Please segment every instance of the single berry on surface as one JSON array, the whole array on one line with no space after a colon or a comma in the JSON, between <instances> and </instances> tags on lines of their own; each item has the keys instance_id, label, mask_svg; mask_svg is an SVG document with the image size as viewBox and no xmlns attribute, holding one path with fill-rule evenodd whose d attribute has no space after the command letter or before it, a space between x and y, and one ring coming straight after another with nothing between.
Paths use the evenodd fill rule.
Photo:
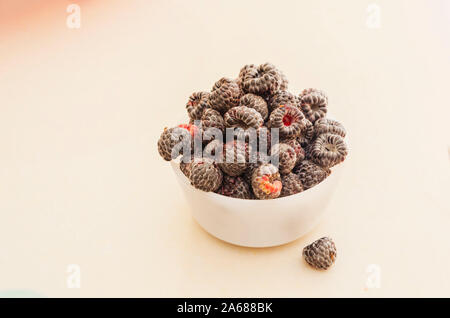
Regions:
<instances>
[{"instance_id":1,"label":"single berry on surface","mask_svg":"<svg viewBox=\"0 0 450 318\"><path fill-rule=\"evenodd\" d=\"M312 91L301 95L300 98L301 108L305 116L310 122L314 124L316 120L320 119L325 117L327 112L327 105L328 101L327 97L323 93L316 91Z\"/></svg>"},{"instance_id":2,"label":"single berry on surface","mask_svg":"<svg viewBox=\"0 0 450 318\"><path fill-rule=\"evenodd\" d=\"M205 158L201 159L195 159L190 165L190 180L192 185L196 188L200 190L208 192L217 190L221 186L223 177L222 171L221 171L213 160Z\"/></svg>"},{"instance_id":3,"label":"single berry on surface","mask_svg":"<svg viewBox=\"0 0 450 318\"><path fill-rule=\"evenodd\" d=\"M296 153L293 147L285 143L278 143L273 146L271 150L272 163L278 162L278 169L281 174L286 174L290 173L296 164L297 160Z\"/></svg>"},{"instance_id":4,"label":"single berry on surface","mask_svg":"<svg viewBox=\"0 0 450 318\"><path fill-rule=\"evenodd\" d=\"M239 127L245 130L249 128L257 129L263 125L264 121L260 113L255 109L244 106L237 106L239 107L234 107L227 111L224 116L224 120L226 127L233 128Z\"/></svg>"},{"instance_id":5,"label":"single berry on surface","mask_svg":"<svg viewBox=\"0 0 450 318\"><path fill-rule=\"evenodd\" d=\"M305 190L313 187L321 182L331 174L330 169L324 168L318 165L313 162L308 160L304 160L297 166L293 170L294 173L297 174Z\"/></svg>"},{"instance_id":6,"label":"single berry on surface","mask_svg":"<svg viewBox=\"0 0 450 318\"><path fill-rule=\"evenodd\" d=\"M241 91L237 83L233 80L226 78L222 78L215 83L210 94L209 99L209 104L212 109L214 109L220 113L223 114L233 107L238 106L241 94Z\"/></svg>"},{"instance_id":7,"label":"single berry on surface","mask_svg":"<svg viewBox=\"0 0 450 318\"><path fill-rule=\"evenodd\" d=\"M241 97L240 102L240 106L245 106L254 109L260 113L263 120L266 120L268 116L268 107L266 101L260 96L248 93Z\"/></svg>"},{"instance_id":8,"label":"single berry on surface","mask_svg":"<svg viewBox=\"0 0 450 318\"><path fill-rule=\"evenodd\" d=\"M257 198L262 199L273 199L279 197L281 192L282 188L281 178L279 173L277 167L271 164L263 164L254 170L252 177L252 184L253 192Z\"/></svg>"},{"instance_id":9,"label":"single berry on surface","mask_svg":"<svg viewBox=\"0 0 450 318\"><path fill-rule=\"evenodd\" d=\"M249 185L242 177L238 176L233 177L233 176L224 175L222 185L217 191L218 194L235 198L246 199L252 199L252 194Z\"/></svg>"},{"instance_id":10,"label":"single berry on surface","mask_svg":"<svg viewBox=\"0 0 450 318\"><path fill-rule=\"evenodd\" d=\"M269 98L268 106L269 108L270 113L271 112L282 105L292 105L298 107L299 103L298 98L291 93L287 91L277 91L276 93Z\"/></svg>"},{"instance_id":11,"label":"single berry on surface","mask_svg":"<svg viewBox=\"0 0 450 318\"><path fill-rule=\"evenodd\" d=\"M239 81L241 84L242 88L246 93L250 93L262 96L273 93L279 90L282 82L282 78L278 69L273 65L269 63L265 63L257 67L254 65L246 65L240 72Z\"/></svg>"},{"instance_id":12,"label":"single berry on surface","mask_svg":"<svg viewBox=\"0 0 450 318\"><path fill-rule=\"evenodd\" d=\"M209 92L195 92L190 96L188 101L186 105L186 108L190 119L195 120L200 120L202 116L204 110L209 107L208 100L209 102Z\"/></svg>"},{"instance_id":13,"label":"single berry on surface","mask_svg":"<svg viewBox=\"0 0 450 318\"><path fill-rule=\"evenodd\" d=\"M305 151L297 140L298 139L291 139L284 141L284 143L290 146L294 149L296 156L296 161L295 165L299 164L299 163L305 159Z\"/></svg>"},{"instance_id":14,"label":"single berry on surface","mask_svg":"<svg viewBox=\"0 0 450 318\"><path fill-rule=\"evenodd\" d=\"M335 261L337 256L337 252L335 244L330 237L324 237L317 240L303 249L303 255L307 263L313 267L317 269L321 269L325 270L329 268Z\"/></svg>"},{"instance_id":15,"label":"single berry on surface","mask_svg":"<svg viewBox=\"0 0 450 318\"><path fill-rule=\"evenodd\" d=\"M291 139L300 136L305 124L303 120L304 116L302 112L296 107L291 105L282 105L276 109L272 112L269 118L269 124L270 128L279 128L279 133L280 139Z\"/></svg>"},{"instance_id":16,"label":"single berry on surface","mask_svg":"<svg viewBox=\"0 0 450 318\"><path fill-rule=\"evenodd\" d=\"M249 150L247 143L239 140L233 140L224 144L223 151L223 162L217 163L222 170L222 171L231 176L237 176L242 174L246 169L248 165Z\"/></svg>"},{"instance_id":17,"label":"single berry on surface","mask_svg":"<svg viewBox=\"0 0 450 318\"><path fill-rule=\"evenodd\" d=\"M342 137L346 137L346 131L343 125L339 122L333 119L321 118L315 122L314 127L315 132L316 136L327 133L339 135Z\"/></svg>"},{"instance_id":18,"label":"single berry on surface","mask_svg":"<svg viewBox=\"0 0 450 318\"><path fill-rule=\"evenodd\" d=\"M217 111L213 109L209 108L205 109L201 118L202 128L205 132L207 132L209 128L216 128L223 132L225 128L225 125L224 120L221 114Z\"/></svg>"},{"instance_id":19,"label":"single berry on surface","mask_svg":"<svg viewBox=\"0 0 450 318\"><path fill-rule=\"evenodd\" d=\"M157 144L159 153L164 160L169 161L176 158L183 153L183 149L187 149L191 150L192 137L190 129L185 129L181 127L176 127L172 128L165 128L159 139Z\"/></svg>"},{"instance_id":20,"label":"single berry on surface","mask_svg":"<svg viewBox=\"0 0 450 318\"><path fill-rule=\"evenodd\" d=\"M303 191L303 186L299 178L296 174L292 173L288 173L290 174L283 175L281 176L282 188L280 196L281 197L289 196L295 194L299 193Z\"/></svg>"},{"instance_id":21,"label":"single berry on surface","mask_svg":"<svg viewBox=\"0 0 450 318\"><path fill-rule=\"evenodd\" d=\"M347 146L344 140L340 135L336 135L327 133L318 136L312 144L309 153L311 160L320 165L324 167L329 168L345 160L345 158L348 152Z\"/></svg>"}]
</instances>

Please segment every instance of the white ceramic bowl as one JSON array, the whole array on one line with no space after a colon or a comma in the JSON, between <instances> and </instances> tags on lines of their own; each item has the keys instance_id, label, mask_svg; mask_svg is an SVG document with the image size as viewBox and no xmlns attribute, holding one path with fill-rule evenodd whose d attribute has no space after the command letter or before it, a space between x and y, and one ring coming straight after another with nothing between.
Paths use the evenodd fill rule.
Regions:
<instances>
[{"instance_id":1,"label":"white ceramic bowl","mask_svg":"<svg viewBox=\"0 0 450 318\"><path fill-rule=\"evenodd\" d=\"M310 189L295 195L271 200L246 200L227 197L211 192L203 192L193 187L181 171L177 162L171 161L172 167L179 183L191 208L193 216L203 229L218 238L232 244L249 247L267 247L281 245L295 240L309 232L321 219L328 203L336 187L345 164L344 162L332 168L332 174L322 182Z\"/></svg>"}]
</instances>

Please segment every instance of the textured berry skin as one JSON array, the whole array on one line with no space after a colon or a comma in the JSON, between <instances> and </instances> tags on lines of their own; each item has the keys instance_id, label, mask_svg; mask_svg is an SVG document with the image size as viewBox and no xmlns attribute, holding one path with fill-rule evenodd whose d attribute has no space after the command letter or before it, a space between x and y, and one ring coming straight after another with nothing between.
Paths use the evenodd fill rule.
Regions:
<instances>
[{"instance_id":1,"label":"textured berry skin","mask_svg":"<svg viewBox=\"0 0 450 318\"><path fill-rule=\"evenodd\" d=\"M288 86L289 82L287 78L283 72L279 71L281 78L280 90L282 91L286 91L288 88Z\"/></svg>"},{"instance_id":2,"label":"textured berry skin","mask_svg":"<svg viewBox=\"0 0 450 318\"><path fill-rule=\"evenodd\" d=\"M300 136L301 132L305 128L304 117L303 113L295 106L288 105L279 107L272 112L269 118L269 124L270 128L279 128L279 133L280 139L291 139Z\"/></svg>"},{"instance_id":3,"label":"textured berry skin","mask_svg":"<svg viewBox=\"0 0 450 318\"><path fill-rule=\"evenodd\" d=\"M219 163L218 164L222 171L231 176L238 176L242 174L246 169L248 165L248 147L246 143L238 140L234 140L226 143L223 148L223 162Z\"/></svg>"},{"instance_id":4,"label":"textured berry skin","mask_svg":"<svg viewBox=\"0 0 450 318\"><path fill-rule=\"evenodd\" d=\"M308 160L304 160L297 166L293 170L294 173L297 174L305 190L313 187L321 182L331 174L330 169L324 168L318 165L313 162Z\"/></svg>"},{"instance_id":5,"label":"textured berry skin","mask_svg":"<svg viewBox=\"0 0 450 318\"><path fill-rule=\"evenodd\" d=\"M314 137L315 133L314 125L307 119L305 118L303 121L304 125L304 129L303 129L301 134L300 135L297 139L298 142L304 147L311 142L311 141Z\"/></svg>"},{"instance_id":6,"label":"textured berry skin","mask_svg":"<svg viewBox=\"0 0 450 318\"><path fill-rule=\"evenodd\" d=\"M288 173L290 174L283 175L281 176L282 188L280 196L281 197L289 196L295 194L299 193L303 191L303 186L300 180L297 175L293 173Z\"/></svg>"},{"instance_id":7,"label":"textured berry skin","mask_svg":"<svg viewBox=\"0 0 450 318\"><path fill-rule=\"evenodd\" d=\"M211 141L204 147L203 152L203 157L205 158L214 159L212 160L222 158L224 145L222 141L217 139L214 139Z\"/></svg>"},{"instance_id":8,"label":"textured berry skin","mask_svg":"<svg viewBox=\"0 0 450 318\"><path fill-rule=\"evenodd\" d=\"M301 95L300 98L301 108L305 116L310 122L314 124L316 120L320 119L325 117L327 112L327 106L328 100L326 96L321 91L313 90Z\"/></svg>"},{"instance_id":9,"label":"textured berry skin","mask_svg":"<svg viewBox=\"0 0 450 318\"><path fill-rule=\"evenodd\" d=\"M348 153L347 145L341 136L327 133L329 134L323 134L317 137L313 143L311 144L311 148L309 152L309 156L311 160L325 168L329 168L345 160L345 158Z\"/></svg>"},{"instance_id":10,"label":"textured berry skin","mask_svg":"<svg viewBox=\"0 0 450 318\"><path fill-rule=\"evenodd\" d=\"M206 131L210 128L216 128L222 131L223 132L225 128L225 125L224 120L221 114L217 111L213 109L209 108L208 108L206 109L205 109L201 118L202 128L205 132Z\"/></svg>"},{"instance_id":11,"label":"textured berry skin","mask_svg":"<svg viewBox=\"0 0 450 318\"><path fill-rule=\"evenodd\" d=\"M305 151L302 147L300 143L295 139L289 139L291 140L287 140L283 143L285 143L293 148L295 152L296 156L296 161L295 165L297 165L302 161L305 159Z\"/></svg>"},{"instance_id":12,"label":"textured berry skin","mask_svg":"<svg viewBox=\"0 0 450 318\"><path fill-rule=\"evenodd\" d=\"M279 91L272 95L269 99L268 105L269 109L270 113L271 112L282 105L292 105L297 107L299 106L299 102L298 98L291 93L287 91Z\"/></svg>"},{"instance_id":13,"label":"textured berry skin","mask_svg":"<svg viewBox=\"0 0 450 318\"><path fill-rule=\"evenodd\" d=\"M190 164L190 180L192 185L196 188L200 190L208 192L217 190L221 186L223 175L221 171L213 160L205 158L201 159L195 160Z\"/></svg>"},{"instance_id":14,"label":"textured berry skin","mask_svg":"<svg viewBox=\"0 0 450 318\"><path fill-rule=\"evenodd\" d=\"M226 175L224 175L222 185L217 191L217 193L225 196L242 199L252 199L252 194L249 185L243 178L238 176L234 177Z\"/></svg>"},{"instance_id":15,"label":"textured berry skin","mask_svg":"<svg viewBox=\"0 0 450 318\"><path fill-rule=\"evenodd\" d=\"M246 65L240 72L240 78L239 82L241 83L243 91L247 93L250 93L262 96L264 95L271 94L279 90L282 82L282 79L279 70L273 65L269 63L265 63L257 67L254 65Z\"/></svg>"},{"instance_id":16,"label":"textured berry skin","mask_svg":"<svg viewBox=\"0 0 450 318\"><path fill-rule=\"evenodd\" d=\"M195 92L190 96L188 101L186 105L186 109L188 113L190 119L195 120L200 120L205 109L209 107L208 100L209 102L209 92Z\"/></svg>"},{"instance_id":17,"label":"textured berry skin","mask_svg":"<svg viewBox=\"0 0 450 318\"><path fill-rule=\"evenodd\" d=\"M324 270L328 269L332 265L333 265L337 256L337 252L335 244L330 237L324 237L317 240L303 249L303 256L308 264L315 268Z\"/></svg>"},{"instance_id":18,"label":"textured berry skin","mask_svg":"<svg viewBox=\"0 0 450 318\"><path fill-rule=\"evenodd\" d=\"M314 129L316 137L317 136L327 133L339 135L339 136L344 137L346 136L346 131L343 125L337 121L332 119L323 118L318 120L317 120L314 125Z\"/></svg>"},{"instance_id":19,"label":"textured berry skin","mask_svg":"<svg viewBox=\"0 0 450 318\"><path fill-rule=\"evenodd\" d=\"M192 137L190 132L186 129L178 127L172 128L165 128L159 139L157 144L159 153L164 160L169 161L175 158L178 154L182 154L183 147L190 146L192 141Z\"/></svg>"},{"instance_id":20,"label":"textured berry skin","mask_svg":"<svg viewBox=\"0 0 450 318\"><path fill-rule=\"evenodd\" d=\"M295 165L297 161L295 150L289 145L285 143L280 143L273 146L271 150L272 162L275 162L275 157L278 156L278 169L281 174L287 174L291 172Z\"/></svg>"},{"instance_id":21,"label":"textured berry skin","mask_svg":"<svg viewBox=\"0 0 450 318\"><path fill-rule=\"evenodd\" d=\"M253 192L258 199L273 199L279 197L281 192L282 188L281 178L277 168L271 164L263 164L254 170L252 177L252 186Z\"/></svg>"},{"instance_id":22,"label":"textured berry skin","mask_svg":"<svg viewBox=\"0 0 450 318\"><path fill-rule=\"evenodd\" d=\"M319 94L323 96L327 101L328 103L328 97L324 91L314 88L307 88L302 91L299 96L301 97L310 94Z\"/></svg>"},{"instance_id":23,"label":"textured berry skin","mask_svg":"<svg viewBox=\"0 0 450 318\"><path fill-rule=\"evenodd\" d=\"M244 129L252 128L256 129L262 126L264 121L260 113L255 109L244 106L237 106L239 107L234 107L227 111L224 116L224 120L226 127L233 128L238 127Z\"/></svg>"},{"instance_id":24,"label":"textured berry skin","mask_svg":"<svg viewBox=\"0 0 450 318\"><path fill-rule=\"evenodd\" d=\"M226 78L222 78L215 83L210 94L209 99L209 103L210 107L216 110L220 113L223 114L233 107L238 106L241 94L241 91L238 84L233 80Z\"/></svg>"},{"instance_id":25,"label":"textured berry skin","mask_svg":"<svg viewBox=\"0 0 450 318\"><path fill-rule=\"evenodd\" d=\"M185 162L181 161L180 164L180 169L185 176L189 179L190 178L191 162Z\"/></svg>"},{"instance_id":26,"label":"textured berry skin","mask_svg":"<svg viewBox=\"0 0 450 318\"><path fill-rule=\"evenodd\" d=\"M268 107L266 101L260 96L259 96L252 94L246 94L240 98L240 106L245 106L254 109L260 113L263 120L266 120L268 116Z\"/></svg>"}]
</instances>

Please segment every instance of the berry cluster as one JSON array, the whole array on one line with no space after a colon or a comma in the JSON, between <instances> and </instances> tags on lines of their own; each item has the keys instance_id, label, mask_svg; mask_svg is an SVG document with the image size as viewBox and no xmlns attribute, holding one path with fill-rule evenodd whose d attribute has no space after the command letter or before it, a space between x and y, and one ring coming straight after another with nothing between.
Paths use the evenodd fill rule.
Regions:
<instances>
[{"instance_id":1,"label":"berry cluster","mask_svg":"<svg viewBox=\"0 0 450 318\"><path fill-rule=\"evenodd\" d=\"M163 159L169 161L183 154L180 168L195 188L208 192L212 191L222 195L243 199L271 199L292 195L308 189L323 181L331 172L330 168L344 160L348 152L344 138L346 134L345 128L337 121L326 118L328 103L328 98L323 91L311 88L306 89L295 95L288 91L288 81L285 75L272 64L266 63L258 66L251 64L242 68L237 79L222 78L213 85L211 92L195 92L189 97L186 108L190 123L171 128L165 128L158 141L158 150ZM250 141L252 137L257 139L256 147Z\"/></svg>"}]
</instances>

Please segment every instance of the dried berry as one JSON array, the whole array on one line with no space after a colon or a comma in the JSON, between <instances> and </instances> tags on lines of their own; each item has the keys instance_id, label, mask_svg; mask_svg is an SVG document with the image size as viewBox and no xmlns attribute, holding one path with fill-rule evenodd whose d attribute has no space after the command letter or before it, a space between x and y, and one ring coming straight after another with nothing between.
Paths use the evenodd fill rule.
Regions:
<instances>
[{"instance_id":1,"label":"dried berry","mask_svg":"<svg viewBox=\"0 0 450 318\"><path fill-rule=\"evenodd\" d=\"M241 85L244 92L259 95L264 95L271 94L279 90L282 80L279 70L273 65L269 63L265 63L257 67L254 65L246 65L240 72L239 81Z\"/></svg>"},{"instance_id":2,"label":"dried berry","mask_svg":"<svg viewBox=\"0 0 450 318\"><path fill-rule=\"evenodd\" d=\"M308 160L304 160L297 166L293 170L294 173L297 174L305 190L311 188L316 185L323 181L324 179L330 175L331 171L318 165L313 162Z\"/></svg>"},{"instance_id":3,"label":"dried berry","mask_svg":"<svg viewBox=\"0 0 450 318\"><path fill-rule=\"evenodd\" d=\"M295 151L290 145L283 143L278 143L272 147L271 151L272 163L275 164L278 162L278 169L281 174L287 174L291 172L295 165L297 159Z\"/></svg>"},{"instance_id":4,"label":"dried berry","mask_svg":"<svg viewBox=\"0 0 450 318\"><path fill-rule=\"evenodd\" d=\"M303 123L304 121L304 127L305 127L302 131L300 135L297 139L300 144L304 147L311 142L311 141L314 137L315 131L314 126L308 119L304 118Z\"/></svg>"},{"instance_id":5,"label":"dried berry","mask_svg":"<svg viewBox=\"0 0 450 318\"><path fill-rule=\"evenodd\" d=\"M298 107L299 103L298 98L291 93L287 91L279 91L270 97L268 104L269 110L271 112L282 105L292 105Z\"/></svg>"},{"instance_id":6,"label":"dried berry","mask_svg":"<svg viewBox=\"0 0 450 318\"><path fill-rule=\"evenodd\" d=\"M246 94L240 98L240 106L246 106L254 109L260 113L263 120L266 120L268 116L268 107L266 101L260 96L259 96L252 94Z\"/></svg>"},{"instance_id":7,"label":"dried berry","mask_svg":"<svg viewBox=\"0 0 450 318\"><path fill-rule=\"evenodd\" d=\"M183 149L187 149L191 150L192 136L190 130L179 127L175 127L173 128L165 128L159 139L157 144L159 153L164 160L169 161L176 158L183 153Z\"/></svg>"},{"instance_id":8,"label":"dried berry","mask_svg":"<svg viewBox=\"0 0 450 318\"><path fill-rule=\"evenodd\" d=\"M342 137L346 137L346 131L343 125L337 121L332 119L323 118L318 120L317 120L314 125L314 129L316 136L327 133L339 135Z\"/></svg>"},{"instance_id":9,"label":"dried berry","mask_svg":"<svg viewBox=\"0 0 450 318\"><path fill-rule=\"evenodd\" d=\"M180 164L180 169L184 175L188 178L190 178L190 172L191 166L191 162L187 162L181 161Z\"/></svg>"},{"instance_id":10,"label":"dried berry","mask_svg":"<svg viewBox=\"0 0 450 318\"><path fill-rule=\"evenodd\" d=\"M341 136L332 134L323 134L318 136L312 144L311 149L309 153L311 160L320 165L324 167L329 168L345 160L345 158L348 152L347 146L345 142Z\"/></svg>"},{"instance_id":11,"label":"dried berry","mask_svg":"<svg viewBox=\"0 0 450 318\"><path fill-rule=\"evenodd\" d=\"M328 99L322 92L315 90L311 90L301 95L300 98L301 108L305 116L310 122L314 124L316 120L317 120L326 116Z\"/></svg>"},{"instance_id":12,"label":"dried berry","mask_svg":"<svg viewBox=\"0 0 450 318\"><path fill-rule=\"evenodd\" d=\"M212 191L216 191L220 186L222 182L223 175L221 171L213 160L205 158L201 159L195 160L189 165L191 166L190 173L190 178L191 184L196 188L208 192Z\"/></svg>"},{"instance_id":13,"label":"dried berry","mask_svg":"<svg viewBox=\"0 0 450 318\"><path fill-rule=\"evenodd\" d=\"M292 173L288 173L290 174L283 175L281 176L282 188L280 196L281 197L289 196L295 194L299 193L303 191L303 186L299 178L296 174Z\"/></svg>"},{"instance_id":14,"label":"dried berry","mask_svg":"<svg viewBox=\"0 0 450 318\"><path fill-rule=\"evenodd\" d=\"M324 237L320 239L307 246L303 250L303 255L307 263L313 267L317 269L321 269L325 270L329 268L335 261L337 256L337 252L335 244L330 237Z\"/></svg>"},{"instance_id":15,"label":"dried berry","mask_svg":"<svg viewBox=\"0 0 450 318\"><path fill-rule=\"evenodd\" d=\"M299 164L299 163L305 159L305 151L302 147L300 143L295 139L290 139L283 142L285 143L292 147L294 149L296 156L296 161L295 165Z\"/></svg>"},{"instance_id":16,"label":"dried berry","mask_svg":"<svg viewBox=\"0 0 450 318\"><path fill-rule=\"evenodd\" d=\"M205 132L206 131L210 128L216 128L222 131L223 132L225 128L225 125L224 120L221 114L217 111L213 109L209 108L205 109L201 118L202 128Z\"/></svg>"},{"instance_id":17,"label":"dried berry","mask_svg":"<svg viewBox=\"0 0 450 318\"><path fill-rule=\"evenodd\" d=\"M234 128L237 127L241 128L245 130L249 128L253 128L256 129L260 127L264 122L262 118L260 113L254 109L244 106L237 106L239 107L234 107L227 111L224 116L224 120L226 127Z\"/></svg>"},{"instance_id":18,"label":"dried berry","mask_svg":"<svg viewBox=\"0 0 450 318\"><path fill-rule=\"evenodd\" d=\"M210 93L206 92L195 92L190 96L188 101L186 105L186 108L190 119L195 120L200 120L205 109L209 107L208 102Z\"/></svg>"},{"instance_id":19,"label":"dried berry","mask_svg":"<svg viewBox=\"0 0 450 318\"><path fill-rule=\"evenodd\" d=\"M246 169L248 165L248 146L245 142L237 140L233 140L224 144L223 153L223 162L218 164L222 171L231 176L237 176L242 174Z\"/></svg>"},{"instance_id":20,"label":"dried berry","mask_svg":"<svg viewBox=\"0 0 450 318\"><path fill-rule=\"evenodd\" d=\"M222 185L217 191L217 193L226 196L243 199L252 199L252 194L249 185L242 177L237 176L233 177L233 176L224 175Z\"/></svg>"},{"instance_id":21,"label":"dried berry","mask_svg":"<svg viewBox=\"0 0 450 318\"><path fill-rule=\"evenodd\" d=\"M233 80L227 78L223 78L215 83L210 94L209 99L209 103L210 107L214 109L223 114L233 107L238 106L241 94L241 91L237 83Z\"/></svg>"},{"instance_id":22,"label":"dried berry","mask_svg":"<svg viewBox=\"0 0 450 318\"><path fill-rule=\"evenodd\" d=\"M204 147L203 152L203 157L206 158L212 159L217 162L219 162L224 159L223 158L223 149L224 145L222 141L218 139L215 139L211 141Z\"/></svg>"},{"instance_id":23,"label":"dried berry","mask_svg":"<svg viewBox=\"0 0 450 318\"><path fill-rule=\"evenodd\" d=\"M301 111L295 106L288 105L279 107L272 112L269 119L269 124L270 128L279 128L279 135L281 139L291 139L300 136L301 132L305 128L304 117Z\"/></svg>"},{"instance_id":24,"label":"dried berry","mask_svg":"<svg viewBox=\"0 0 450 318\"><path fill-rule=\"evenodd\" d=\"M276 198L280 195L282 187L281 178L277 168L271 164L263 164L254 170L252 177L252 186L253 192L257 198L262 199L272 199Z\"/></svg>"}]
</instances>

